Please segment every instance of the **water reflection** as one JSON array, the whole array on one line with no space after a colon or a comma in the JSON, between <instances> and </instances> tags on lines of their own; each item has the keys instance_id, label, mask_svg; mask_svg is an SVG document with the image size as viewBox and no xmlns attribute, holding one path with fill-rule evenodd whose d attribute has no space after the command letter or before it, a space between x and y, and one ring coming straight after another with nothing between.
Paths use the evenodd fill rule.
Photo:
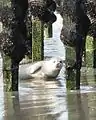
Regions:
<instances>
[{"instance_id":1,"label":"water reflection","mask_svg":"<svg viewBox=\"0 0 96 120\"><path fill-rule=\"evenodd\" d=\"M67 120L88 120L89 119L88 116L89 112L88 111L88 104L87 95L85 94L81 96L81 95L79 92L75 94L71 94L70 96L70 94L67 96L68 100L68 115L69 119ZM83 102L82 100L82 97L85 97L83 98Z\"/></svg>"},{"instance_id":2,"label":"water reflection","mask_svg":"<svg viewBox=\"0 0 96 120\"><path fill-rule=\"evenodd\" d=\"M71 91L65 92L63 88L59 86L58 87L58 82L52 81L45 81L44 83L40 81L36 82L35 79L33 83L37 86L38 87L33 87L33 84L31 84L30 80L29 82L21 83L20 92L6 93L3 94L5 95L1 97L4 98L1 100L0 98L0 104L3 103L0 106L4 106L4 108L0 108L2 111L0 115L0 120L21 120L19 119L28 120L91 120L89 119L94 120L96 119L96 113L95 115L96 107L95 109L96 103L96 96L95 92L85 92L81 94L81 91ZM4 100L4 103L1 102Z\"/></svg>"},{"instance_id":3,"label":"water reflection","mask_svg":"<svg viewBox=\"0 0 96 120\"><path fill-rule=\"evenodd\" d=\"M31 115L37 118L38 114L39 115L39 119L41 120L43 115L44 118L45 116L44 120L51 120L55 119L58 120L58 118L62 112L63 114L65 110L66 112L66 106L62 106L65 104L66 100L64 99L66 99L65 95L66 97L64 90L62 86L60 87L59 81L54 80L50 81L40 80L38 78L38 81L36 80L33 81L31 85L30 82L26 84L25 82L25 86L29 88L30 89L29 91L31 92L26 91L27 97L26 100L30 101L28 105L28 102L24 102L24 104L23 104L21 109L24 111L26 110L27 111L32 110L32 111ZM21 91L25 89L26 90L26 89L21 87ZM21 98L22 103L25 100ZM21 86L24 86L24 83L22 83ZM24 93L22 96L24 97ZM26 106L27 103L27 108ZM29 97L28 95L29 93ZM25 103L25 107L24 105ZM34 86L36 87L33 87ZM30 95L31 94L33 95ZM31 101L32 100L34 101ZM31 104L33 105L30 105Z\"/></svg>"},{"instance_id":4,"label":"water reflection","mask_svg":"<svg viewBox=\"0 0 96 120\"><path fill-rule=\"evenodd\" d=\"M20 120L21 113L20 110L20 105L19 101L20 103L19 98L19 93L17 92L13 92L11 93L10 91L9 93L5 93L4 96L4 114L3 119L6 120L13 120L17 119Z\"/></svg>"},{"instance_id":5,"label":"water reflection","mask_svg":"<svg viewBox=\"0 0 96 120\"><path fill-rule=\"evenodd\" d=\"M95 120L96 119L95 110L96 110L94 106L96 105L95 101L96 103L96 97L95 93L83 93L83 94L76 92L76 94L69 95L68 98L68 110L69 108L68 114L69 112L68 117L69 117L68 120L74 120L72 119L77 120Z\"/></svg>"},{"instance_id":6,"label":"water reflection","mask_svg":"<svg viewBox=\"0 0 96 120\"><path fill-rule=\"evenodd\" d=\"M43 84L40 84L39 89L37 87L33 89L31 88L32 86L28 89L27 90L27 86L23 88L20 89L20 93L17 92L13 93L5 93L3 99L4 97L4 110L1 110L5 113L1 115L3 116L1 120L21 120L19 119L28 120L33 120L31 119L38 120L52 120L54 119L59 120L59 116L60 118L62 113L67 112L66 109L67 108L61 105L66 103L65 98L64 92L62 95L61 90L58 91L59 88L53 87L53 86L49 88L50 85L48 85L53 83L48 82L50 83L48 83L46 88L44 88ZM62 96L59 96L59 95L61 92ZM43 87L44 89L44 90L40 88ZM25 92L24 90L25 88ZM58 93L59 91L60 93ZM62 120L61 118L60 120Z\"/></svg>"},{"instance_id":7,"label":"water reflection","mask_svg":"<svg viewBox=\"0 0 96 120\"><path fill-rule=\"evenodd\" d=\"M67 114L65 114L67 111L66 106L67 105L63 106L66 102L66 95L63 88L64 88L64 86L60 86L60 81L53 80L49 81L41 80L39 78L37 82L37 79L33 79L35 80L22 82L21 80L19 92L20 93L16 92L12 92L4 93L4 96L2 96L2 101L4 101L5 102L1 105L5 107L1 110L3 111L2 115L2 119L0 119L1 120L21 120L19 119L28 120L33 120L31 119L38 120L54 120L52 119L60 120L58 119L63 120L61 119L61 115L62 115L66 117ZM66 115L63 115L64 114Z\"/></svg>"}]
</instances>

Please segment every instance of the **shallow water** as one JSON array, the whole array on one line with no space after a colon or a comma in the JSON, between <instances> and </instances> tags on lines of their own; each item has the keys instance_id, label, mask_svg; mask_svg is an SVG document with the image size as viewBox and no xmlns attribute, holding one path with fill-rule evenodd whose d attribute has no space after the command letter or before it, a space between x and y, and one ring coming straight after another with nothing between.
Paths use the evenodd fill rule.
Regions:
<instances>
[{"instance_id":1,"label":"shallow water","mask_svg":"<svg viewBox=\"0 0 96 120\"><path fill-rule=\"evenodd\" d=\"M73 90L67 91L66 86L65 73L64 75L65 70L64 66L59 75L56 79L47 80L39 79L20 81L19 88L19 92L9 92L7 93L3 92L3 86L2 73L0 70L0 120L50 120L96 120L96 112L95 114L96 108L95 109L96 102L96 87L94 83L95 79L95 75L94 75L96 70L91 69L82 68L82 73L81 78L83 82L82 82L80 91L77 91ZM50 57L57 56L61 57L65 59L65 49L59 38L60 32L62 25L62 19L59 14L57 14L58 18L58 19L53 25L53 38L48 39L44 41L45 46L44 50L45 49L44 53L45 57ZM0 62L0 68L2 68L2 66L1 61Z\"/></svg>"}]
</instances>

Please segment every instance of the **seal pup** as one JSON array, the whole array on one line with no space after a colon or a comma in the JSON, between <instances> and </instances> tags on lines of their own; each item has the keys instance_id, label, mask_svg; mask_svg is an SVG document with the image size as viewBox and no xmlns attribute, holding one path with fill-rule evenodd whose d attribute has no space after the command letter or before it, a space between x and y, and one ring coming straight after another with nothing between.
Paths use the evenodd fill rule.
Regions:
<instances>
[{"instance_id":1,"label":"seal pup","mask_svg":"<svg viewBox=\"0 0 96 120\"><path fill-rule=\"evenodd\" d=\"M61 69L63 65L63 60L60 58L50 58L52 59L41 61L39 61L35 63L26 64L22 65L19 66L19 78L22 79L29 79L38 77L43 78L56 78L60 72Z\"/></svg>"}]
</instances>

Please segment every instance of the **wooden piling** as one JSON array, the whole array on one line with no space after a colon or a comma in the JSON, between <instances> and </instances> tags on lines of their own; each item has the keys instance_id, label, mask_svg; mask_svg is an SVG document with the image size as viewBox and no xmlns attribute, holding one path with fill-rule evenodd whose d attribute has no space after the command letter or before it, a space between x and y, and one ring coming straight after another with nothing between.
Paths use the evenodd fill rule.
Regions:
<instances>
[{"instance_id":1,"label":"wooden piling","mask_svg":"<svg viewBox=\"0 0 96 120\"><path fill-rule=\"evenodd\" d=\"M52 24L48 24L50 25L46 25L45 28L45 35L44 33L45 38L52 38L53 35Z\"/></svg>"},{"instance_id":2,"label":"wooden piling","mask_svg":"<svg viewBox=\"0 0 96 120\"><path fill-rule=\"evenodd\" d=\"M66 82L66 86L67 90L75 90L76 86L76 75L75 71L71 70L69 70L65 73L67 73Z\"/></svg>"},{"instance_id":3,"label":"wooden piling","mask_svg":"<svg viewBox=\"0 0 96 120\"><path fill-rule=\"evenodd\" d=\"M67 75L65 76L67 76L66 79L66 86L67 90L72 90L76 89L76 71L72 70L66 70ZM73 65L75 61L75 57L76 57L74 48L68 47L66 47L66 56L67 66L65 67L72 66Z\"/></svg>"},{"instance_id":4,"label":"wooden piling","mask_svg":"<svg viewBox=\"0 0 96 120\"><path fill-rule=\"evenodd\" d=\"M73 90L80 89L80 69L76 69L72 70L71 69L67 70L66 74L67 72L66 83L67 90ZM73 66L73 65L75 62L76 55L75 50L74 48L68 47L66 49L66 55L67 67L70 66L70 67Z\"/></svg>"},{"instance_id":5,"label":"wooden piling","mask_svg":"<svg viewBox=\"0 0 96 120\"><path fill-rule=\"evenodd\" d=\"M12 90L12 80L11 67L11 61L10 57L5 55L4 53L3 55L3 74L4 86L4 90L7 92Z\"/></svg>"},{"instance_id":6,"label":"wooden piling","mask_svg":"<svg viewBox=\"0 0 96 120\"><path fill-rule=\"evenodd\" d=\"M3 55L3 77L4 85L4 89L6 92L13 91L18 91L18 77L19 65L18 64L14 64L14 63L13 59L12 61L10 57L4 54Z\"/></svg>"},{"instance_id":7,"label":"wooden piling","mask_svg":"<svg viewBox=\"0 0 96 120\"><path fill-rule=\"evenodd\" d=\"M94 37L93 40L93 68L96 68L96 37Z\"/></svg>"},{"instance_id":8,"label":"wooden piling","mask_svg":"<svg viewBox=\"0 0 96 120\"><path fill-rule=\"evenodd\" d=\"M14 62L14 60L11 60L11 67L12 81L12 91L18 91L18 87L19 77L19 64Z\"/></svg>"},{"instance_id":9,"label":"wooden piling","mask_svg":"<svg viewBox=\"0 0 96 120\"><path fill-rule=\"evenodd\" d=\"M44 59L44 40L43 42L44 38L44 27L43 22L42 22L37 18L33 18L32 21L32 62L42 60Z\"/></svg>"},{"instance_id":10,"label":"wooden piling","mask_svg":"<svg viewBox=\"0 0 96 120\"><path fill-rule=\"evenodd\" d=\"M76 89L79 90L80 88L80 72L81 74L80 69L76 69Z\"/></svg>"}]
</instances>

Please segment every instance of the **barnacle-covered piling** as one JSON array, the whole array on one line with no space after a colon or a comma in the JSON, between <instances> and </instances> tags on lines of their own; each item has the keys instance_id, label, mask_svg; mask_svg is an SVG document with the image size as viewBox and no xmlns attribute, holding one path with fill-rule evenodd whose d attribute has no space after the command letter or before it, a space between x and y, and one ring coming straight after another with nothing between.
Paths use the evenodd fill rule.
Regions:
<instances>
[{"instance_id":1,"label":"barnacle-covered piling","mask_svg":"<svg viewBox=\"0 0 96 120\"><path fill-rule=\"evenodd\" d=\"M47 38L52 38L53 34L52 24L50 24L46 26L45 25L44 30L45 31L44 34L45 32L44 37Z\"/></svg>"},{"instance_id":2,"label":"barnacle-covered piling","mask_svg":"<svg viewBox=\"0 0 96 120\"><path fill-rule=\"evenodd\" d=\"M44 34L43 36L44 32L44 27L43 22L41 22L38 18L34 18L33 20L32 18L32 62L42 60L44 59L44 40L43 42L44 38Z\"/></svg>"}]
</instances>

